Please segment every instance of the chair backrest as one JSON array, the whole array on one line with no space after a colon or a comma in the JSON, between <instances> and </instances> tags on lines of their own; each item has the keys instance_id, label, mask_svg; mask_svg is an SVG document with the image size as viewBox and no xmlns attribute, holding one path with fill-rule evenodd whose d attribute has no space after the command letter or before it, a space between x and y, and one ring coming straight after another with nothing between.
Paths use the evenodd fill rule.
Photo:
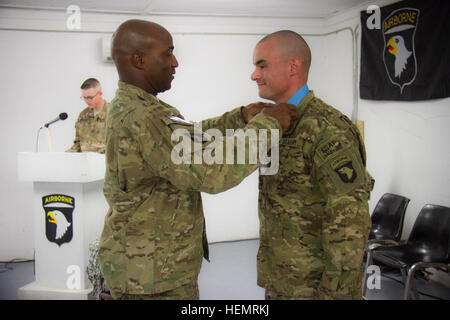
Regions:
<instances>
[{"instance_id":1,"label":"chair backrest","mask_svg":"<svg viewBox=\"0 0 450 320\"><path fill-rule=\"evenodd\" d=\"M423 247L425 249L429 249L433 255L432 260L449 261L450 255L450 208L442 206L430 204L426 204L421 210L414 224L408 239L408 243Z\"/></svg>"},{"instance_id":2,"label":"chair backrest","mask_svg":"<svg viewBox=\"0 0 450 320\"><path fill-rule=\"evenodd\" d=\"M372 224L372 228L368 239L385 240L390 240L399 241L402 234L404 218L407 207L411 199L398 195L389 193L385 193L378 202L371 216Z\"/></svg>"}]
</instances>

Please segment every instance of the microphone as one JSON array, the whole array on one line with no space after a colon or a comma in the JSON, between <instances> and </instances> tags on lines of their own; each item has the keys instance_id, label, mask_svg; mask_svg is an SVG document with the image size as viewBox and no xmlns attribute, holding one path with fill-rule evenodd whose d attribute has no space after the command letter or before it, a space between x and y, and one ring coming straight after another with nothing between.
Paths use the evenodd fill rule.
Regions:
<instances>
[{"instance_id":1,"label":"microphone","mask_svg":"<svg viewBox=\"0 0 450 320\"><path fill-rule=\"evenodd\" d=\"M44 127L48 128L49 126L50 125L60 120L64 120L68 117L67 113L63 112L64 113L60 113L58 117L45 124Z\"/></svg>"},{"instance_id":2,"label":"microphone","mask_svg":"<svg viewBox=\"0 0 450 320\"><path fill-rule=\"evenodd\" d=\"M60 113L58 117L43 125L45 126L41 127L40 127L37 134L36 147L36 152L38 152L39 138L39 136L40 130L44 128L45 127L47 130L47 136L49 147L50 152L51 150L51 140L50 133L48 129L49 125L53 124L53 123L58 121L67 119L68 116L67 113L63 112L64 113Z\"/></svg>"}]
</instances>

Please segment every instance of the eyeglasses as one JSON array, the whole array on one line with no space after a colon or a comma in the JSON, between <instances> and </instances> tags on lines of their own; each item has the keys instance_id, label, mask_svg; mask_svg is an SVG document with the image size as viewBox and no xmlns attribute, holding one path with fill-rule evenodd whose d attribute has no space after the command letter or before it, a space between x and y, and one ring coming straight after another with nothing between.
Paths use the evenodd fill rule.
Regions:
<instances>
[{"instance_id":1,"label":"eyeglasses","mask_svg":"<svg viewBox=\"0 0 450 320\"><path fill-rule=\"evenodd\" d=\"M89 96L83 97L85 96L80 96L81 101L82 100L91 101L97 96L99 92L98 92L93 96Z\"/></svg>"}]
</instances>

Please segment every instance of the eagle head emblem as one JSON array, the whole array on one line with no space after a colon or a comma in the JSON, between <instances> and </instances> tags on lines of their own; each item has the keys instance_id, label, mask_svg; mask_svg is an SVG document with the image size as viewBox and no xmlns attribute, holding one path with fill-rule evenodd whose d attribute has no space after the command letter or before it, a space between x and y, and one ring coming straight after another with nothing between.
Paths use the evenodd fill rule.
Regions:
<instances>
[{"instance_id":1,"label":"eagle head emblem","mask_svg":"<svg viewBox=\"0 0 450 320\"><path fill-rule=\"evenodd\" d=\"M52 223L56 224L56 234L55 239L61 239L67 231L71 223L67 221L65 215L61 212L57 210L52 210L54 211L49 211L47 214L48 220L51 224Z\"/></svg>"},{"instance_id":2,"label":"eagle head emblem","mask_svg":"<svg viewBox=\"0 0 450 320\"><path fill-rule=\"evenodd\" d=\"M412 52L407 49L405 45L405 41L402 36L398 35L394 35L396 36L391 37L386 45L389 53L395 56L394 68L395 76L400 78L401 73L406 69L406 65L410 56L411 56Z\"/></svg>"}]
</instances>

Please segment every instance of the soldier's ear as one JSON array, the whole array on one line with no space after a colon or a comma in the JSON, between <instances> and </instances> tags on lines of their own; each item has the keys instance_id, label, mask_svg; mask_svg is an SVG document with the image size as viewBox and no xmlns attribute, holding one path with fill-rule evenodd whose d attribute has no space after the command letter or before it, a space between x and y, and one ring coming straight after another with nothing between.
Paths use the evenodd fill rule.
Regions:
<instances>
[{"instance_id":1,"label":"soldier's ear","mask_svg":"<svg viewBox=\"0 0 450 320\"><path fill-rule=\"evenodd\" d=\"M142 51L136 50L131 56L131 64L136 68L141 70L144 69L144 61L145 59L144 54Z\"/></svg>"},{"instance_id":2,"label":"soldier's ear","mask_svg":"<svg viewBox=\"0 0 450 320\"><path fill-rule=\"evenodd\" d=\"M302 65L302 61L298 58L292 58L290 61L290 69L289 71L291 76L293 76L301 73Z\"/></svg>"}]
</instances>

